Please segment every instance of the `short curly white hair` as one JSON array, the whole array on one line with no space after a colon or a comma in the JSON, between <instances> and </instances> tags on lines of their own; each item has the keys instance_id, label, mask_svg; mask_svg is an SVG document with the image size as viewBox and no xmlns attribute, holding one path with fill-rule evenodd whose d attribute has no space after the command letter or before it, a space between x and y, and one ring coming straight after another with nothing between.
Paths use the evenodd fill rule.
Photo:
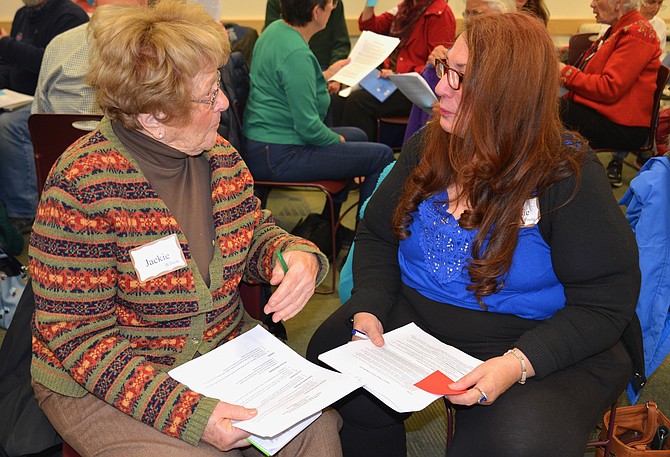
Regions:
<instances>
[{"instance_id":1,"label":"short curly white hair","mask_svg":"<svg viewBox=\"0 0 670 457\"><path fill-rule=\"evenodd\" d=\"M622 6L621 9L622 13L627 13L633 10L639 10L640 6L640 0L623 0ZM610 5L613 6L617 3L618 0L609 0Z\"/></svg>"}]
</instances>

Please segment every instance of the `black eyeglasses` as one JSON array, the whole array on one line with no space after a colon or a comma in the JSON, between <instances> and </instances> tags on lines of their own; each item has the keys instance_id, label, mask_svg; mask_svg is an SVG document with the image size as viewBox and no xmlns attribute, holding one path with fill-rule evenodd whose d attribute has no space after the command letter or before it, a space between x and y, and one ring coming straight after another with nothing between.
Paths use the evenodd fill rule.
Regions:
<instances>
[{"instance_id":1,"label":"black eyeglasses","mask_svg":"<svg viewBox=\"0 0 670 457\"><path fill-rule=\"evenodd\" d=\"M217 71L217 76L216 87L213 92L210 98L206 99L190 100L194 103L209 104L210 105L210 109L214 109L219 92L221 89L221 76L220 71Z\"/></svg>"},{"instance_id":2,"label":"black eyeglasses","mask_svg":"<svg viewBox=\"0 0 670 457\"><path fill-rule=\"evenodd\" d=\"M455 91L459 90L465 75L449 66L447 59L436 58L434 63L436 74L439 79L442 79L446 73L448 85Z\"/></svg>"}]
</instances>

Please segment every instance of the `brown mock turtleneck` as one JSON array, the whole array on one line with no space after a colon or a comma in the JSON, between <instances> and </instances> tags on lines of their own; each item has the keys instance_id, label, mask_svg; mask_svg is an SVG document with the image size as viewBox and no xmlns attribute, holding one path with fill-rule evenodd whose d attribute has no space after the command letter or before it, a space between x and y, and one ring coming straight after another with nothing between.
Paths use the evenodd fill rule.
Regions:
<instances>
[{"instance_id":1,"label":"brown mock turtleneck","mask_svg":"<svg viewBox=\"0 0 670 457\"><path fill-rule=\"evenodd\" d=\"M187 238L192 256L206 284L210 285L209 267L214 253L213 242L215 235L210 183L210 166L203 154L196 156L189 156L138 131L128 129L119 122L113 121L112 126L114 132L140 166L148 181L172 213Z\"/></svg>"}]
</instances>

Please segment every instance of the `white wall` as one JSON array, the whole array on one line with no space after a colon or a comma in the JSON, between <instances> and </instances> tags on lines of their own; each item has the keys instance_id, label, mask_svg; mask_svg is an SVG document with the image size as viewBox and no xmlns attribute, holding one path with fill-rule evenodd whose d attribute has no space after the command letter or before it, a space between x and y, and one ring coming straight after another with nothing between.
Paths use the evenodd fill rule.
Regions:
<instances>
[{"instance_id":1,"label":"white wall","mask_svg":"<svg viewBox=\"0 0 670 457\"><path fill-rule=\"evenodd\" d=\"M221 0L223 7L223 18L227 21L233 21L239 19L262 19L264 15L266 0ZM546 0L552 17L557 19L566 18L594 18L590 6L590 0ZM22 0L0 0L0 20L11 21L16 10L23 5ZM347 18L356 18L365 4L365 0L343 0L345 4L345 13ZM400 0L379 0L377 11L381 11L394 7ZM451 0L450 5L456 15L459 17L464 7L464 0ZM670 8L666 8L661 14L670 23Z\"/></svg>"},{"instance_id":2,"label":"white wall","mask_svg":"<svg viewBox=\"0 0 670 457\"><path fill-rule=\"evenodd\" d=\"M264 16L265 0L247 0L243 1L231 0L223 0L223 15L226 20L259 18ZM553 18L594 18L593 13L589 5L591 0L545 0L548 7ZM365 4L365 0L343 0L345 8L345 14L347 18L353 18L358 17ZM465 0L450 0L449 4L455 15L460 16L464 8ZM396 5L401 0L379 0L376 10L383 11ZM662 16L666 18L670 21L670 7L662 12Z\"/></svg>"}]
</instances>

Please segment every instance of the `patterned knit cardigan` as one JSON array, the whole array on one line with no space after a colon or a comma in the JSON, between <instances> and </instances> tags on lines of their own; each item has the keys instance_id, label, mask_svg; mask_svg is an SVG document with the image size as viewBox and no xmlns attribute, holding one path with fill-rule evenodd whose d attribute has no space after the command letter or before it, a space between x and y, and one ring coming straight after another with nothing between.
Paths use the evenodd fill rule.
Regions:
<instances>
[{"instance_id":1,"label":"patterned knit cardigan","mask_svg":"<svg viewBox=\"0 0 670 457\"><path fill-rule=\"evenodd\" d=\"M217 246L211 266L211 287L207 287L192 259L188 243L176 220L113 132L109 120L103 119L99 129L78 140L62 155L50 173L40 204L30 242L30 268L35 293L36 311L33 326L33 359L31 371L34 380L61 395L80 397L89 392L123 412L171 436L197 445L217 401L199 394L172 379L166 372L240 334L243 310L238 291L239 280L268 283L278 250L318 251L312 243L289 235L273 223L271 214L263 210L253 194L253 179L239 154L221 137L213 149L205 153L210 163L213 210ZM176 233L188 266L143 283L138 280L128 250ZM327 259L319 253L320 271L317 283L326 275Z\"/></svg>"}]
</instances>

